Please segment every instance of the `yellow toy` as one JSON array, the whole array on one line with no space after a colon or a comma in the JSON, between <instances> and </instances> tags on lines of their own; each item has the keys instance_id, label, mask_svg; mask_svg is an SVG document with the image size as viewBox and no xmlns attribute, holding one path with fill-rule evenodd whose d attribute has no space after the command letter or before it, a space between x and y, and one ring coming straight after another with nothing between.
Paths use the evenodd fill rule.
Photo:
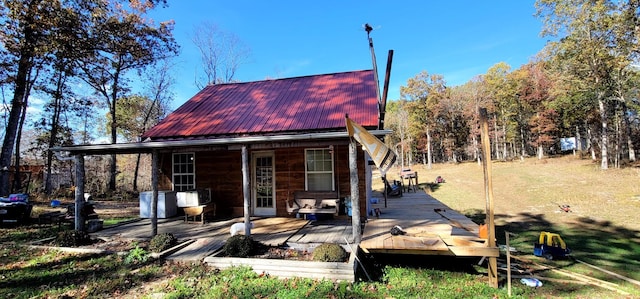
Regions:
<instances>
[{"instance_id":1,"label":"yellow toy","mask_svg":"<svg viewBox=\"0 0 640 299\"><path fill-rule=\"evenodd\" d=\"M541 232L538 241L534 245L534 255L544 257L550 260L560 257L567 257L571 251L566 244L559 234L555 233L547 232Z\"/></svg>"}]
</instances>

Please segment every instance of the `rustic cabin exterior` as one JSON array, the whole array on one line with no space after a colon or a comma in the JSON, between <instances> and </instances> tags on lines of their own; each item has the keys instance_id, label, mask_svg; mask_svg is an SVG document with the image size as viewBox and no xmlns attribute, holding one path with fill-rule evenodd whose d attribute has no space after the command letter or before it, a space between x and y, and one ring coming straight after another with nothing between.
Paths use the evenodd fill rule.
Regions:
<instances>
[{"instance_id":1,"label":"rustic cabin exterior","mask_svg":"<svg viewBox=\"0 0 640 299\"><path fill-rule=\"evenodd\" d=\"M216 216L243 216L244 196L242 146L246 146L248 156L250 211L251 216L303 216L300 212L336 214L345 210L332 208L349 201L350 189L348 155L349 138L345 133L345 114L368 129L376 130L379 122L378 102L373 70L359 71L250 82L209 85L143 135L145 142L216 140L226 141L206 146L190 146L159 151L159 167L161 171L159 190L184 191L198 189L208 190L216 207ZM364 151L358 149L358 175L360 179L360 213L366 216L367 166ZM334 207L327 203L309 211L300 202L301 194L313 194L320 204L322 199L335 199Z\"/></svg>"},{"instance_id":2,"label":"rustic cabin exterior","mask_svg":"<svg viewBox=\"0 0 640 299\"><path fill-rule=\"evenodd\" d=\"M182 192L193 190L208 193L215 207L215 218L225 218L235 216L264 216L304 217L314 214L337 214L348 211L341 204L348 205L352 192L351 178L357 173L359 201L352 203L354 215L368 215L371 179L369 157L360 147L351 142L346 127L345 116L377 136L384 136L388 131L378 129L382 123L377 85L373 70L356 71L261 81L209 85L144 134L141 142L120 144L85 145L56 148L55 151L65 152L75 157L77 171L84 171L84 157L88 155L152 153L153 198L150 218L155 219L156 191L168 190ZM77 173L76 202L81 202L83 173ZM357 161L357 167L349 162L354 156ZM309 205L314 198L316 205Z\"/></svg>"}]
</instances>

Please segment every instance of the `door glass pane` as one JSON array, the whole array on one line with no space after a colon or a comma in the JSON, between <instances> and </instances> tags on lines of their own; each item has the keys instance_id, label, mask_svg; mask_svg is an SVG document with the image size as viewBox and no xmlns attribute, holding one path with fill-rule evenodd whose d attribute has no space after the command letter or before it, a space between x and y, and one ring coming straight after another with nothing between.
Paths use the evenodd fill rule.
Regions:
<instances>
[{"instance_id":1,"label":"door glass pane","mask_svg":"<svg viewBox=\"0 0 640 299\"><path fill-rule=\"evenodd\" d=\"M256 208L271 208L274 206L273 199L273 178L272 157L256 157L256 167L255 171L256 175L255 179L256 187Z\"/></svg>"}]
</instances>

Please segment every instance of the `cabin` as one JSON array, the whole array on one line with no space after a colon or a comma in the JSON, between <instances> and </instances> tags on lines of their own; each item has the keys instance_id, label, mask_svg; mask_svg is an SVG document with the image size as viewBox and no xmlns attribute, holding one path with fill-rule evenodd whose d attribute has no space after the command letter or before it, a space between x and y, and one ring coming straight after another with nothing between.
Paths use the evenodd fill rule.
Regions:
<instances>
[{"instance_id":1,"label":"cabin","mask_svg":"<svg viewBox=\"0 0 640 299\"><path fill-rule=\"evenodd\" d=\"M197 196L196 202L205 198L208 212L218 218L246 216L277 217L309 217L349 214L349 206L359 207L355 215L369 215L371 191L371 158L359 145L353 154L349 149L352 142L346 127L346 116L374 136L381 137L391 132L382 129L384 105L379 101L377 80L373 70L354 71L250 82L218 84L207 86L141 136L141 142L132 143L70 146L52 149L75 157L77 169L83 171L84 157L90 155L152 153L153 188L161 194L165 191ZM358 173L358 203L351 202L351 175ZM82 173L78 173L77 194L83 193ZM355 156L357 167L349 162Z\"/></svg>"},{"instance_id":2,"label":"cabin","mask_svg":"<svg viewBox=\"0 0 640 299\"><path fill-rule=\"evenodd\" d=\"M244 180L248 180L250 203L249 212L251 216L305 217L309 214L341 214L350 199L350 175L348 151L349 139L345 125L345 115L365 128L376 132L380 119L377 87L373 70L357 71L248 82L209 85L202 90L148 131L142 136L143 142L184 142L184 147L158 150L159 172L158 189L175 191L206 190L215 206L216 217L240 216L244 214ZM367 215L367 191L371 186L366 179L370 171L365 152L358 147L358 169L361 215ZM242 147L246 147L248 178L243 177Z\"/></svg>"}]
</instances>

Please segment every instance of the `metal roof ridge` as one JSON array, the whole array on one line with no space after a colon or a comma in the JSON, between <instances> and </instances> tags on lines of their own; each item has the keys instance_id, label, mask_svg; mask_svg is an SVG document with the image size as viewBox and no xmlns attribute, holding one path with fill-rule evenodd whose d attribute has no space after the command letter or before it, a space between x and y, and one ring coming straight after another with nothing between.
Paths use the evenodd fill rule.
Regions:
<instances>
[{"instance_id":1,"label":"metal roof ridge","mask_svg":"<svg viewBox=\"0 0 640 299\"><path fill-rule=\"evenodd\" d=\"M222 83L212 84L206 86L202 90L206 89L207 87L218 86L231 85L244 84L264 82L280 81L296 79L315 77L344 74L364 72L373 71L373 69L360 69L362 70L357 70L337 72L318 74L309 75L305 75L290 77L281 78L267 79L249 81L233 82Z\"/></svg>"}]
</instances>

